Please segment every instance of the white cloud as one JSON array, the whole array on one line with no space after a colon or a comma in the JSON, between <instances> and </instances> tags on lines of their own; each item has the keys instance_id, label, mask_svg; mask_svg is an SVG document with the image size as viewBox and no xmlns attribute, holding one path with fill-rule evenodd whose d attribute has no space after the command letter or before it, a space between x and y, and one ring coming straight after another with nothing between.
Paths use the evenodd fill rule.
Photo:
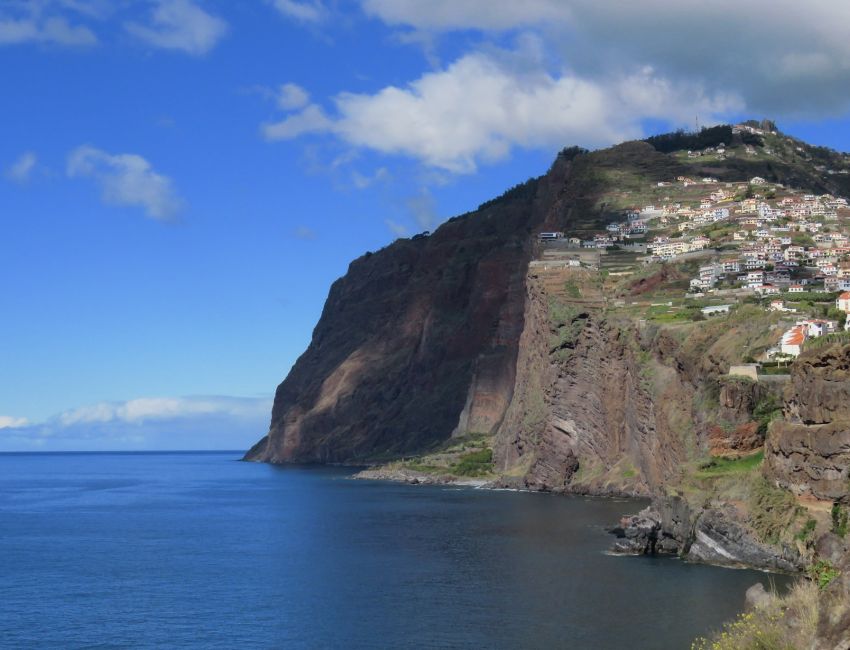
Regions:
<instances>
[{"instance_id":1,"label":"white cloud","mask_svg":"<svg viewBox=\"0 0 850 650\"><path fill-rule=\"evenodd\" d=\"M301 22L314 23L320 22L327 17L327 12L324 6L320 0L272 0L273 4L278 11L289 18L293 18Z\"/></svg>"},{"instance_id":2,"label":"white cloud","mask_svg":"<svg viewBox=\"0 0 850 650\"><path fill-rule=\"evenodd\" d=\"M277 103L279 107L284 110L292 110L302 108L308 104L309 100L309 95L305 89L298 85L293 83L288 83L281 86L277 97Z\"/></svg>"},{"instance_id":3,"label":"white cloud","mask_svg":"<svg viewBox=\"0 0 850 650\"><path fill-rule=\"evenodd\" d=\"M607 144L642 135L641 120L650 117L688 124L698 112L706 123L722 113L741 107L734 95L717 93L711 96L699 86L673 83L657 75L650 66L628 74L592 79L567 71L555 76L546 71L540 62L528 59L538 56L532 43L512 53L469 53L442 70L427 73L404 87L388 86L373 94L342 93L335 98L336 115L329 117L317 103L262 129L269 140L289 139L310 133L330 133L352 146L412 157L428 165L457 173L474 172L480 162L503 160L515 147L555 149L569 142L592 146Z\"/></svg>"},{"instance_id":4,"label":"white cloud","mask_svg":"<svg viewBox=\"0 0 850 650\"><path fill-rule=\"evenodd\" d=\"M423 29L441 30L454 29L508 30L544 22L565 22L569 16L568 2L564 0L525 0L521 2L494 2L490 0L429 0L425 2L418 0L363 0L363 9L369 15L377 17L390 25L405 25Z\"/></svg>"},{"instance_id":5,"label":"white cloud","mask_svg":"<svg viewBox=\"0 0 850 650\"><path fill-rule=\"evenodd\" d=\"M6 169L5 175L7 179L17 183L25 183L30 180L33 171L37 163L37 157L34 152L28 151L22 154L15 162Z\"/></svg>"},{"instance_id":6,"label":"white cloud","mask_svg":"<svg viewBox=\"0 0 850 650\"><path fill-rule=\"evenodd\" d=\"M272 140L291 139L309 133L324 132L333 130L334 123L317 104L310 104L299 113L287 117L279 122L262 125L262 132L267 139Z\"/></svg>"},{"instance_id":7,"label":"white cloud","mask_svg":"<svg viewBox=\"0 0 850 650\"><path fill-rule=\"evenodd\" d=\"M0 416L0 429L20 428L28 425L29 421L25 418L18 418L10 416Z\"/></svg>"},{"instance_id":8,"label":"white cloud","mask_svg":"<svg viewBox=\"0 0 850 650\"><path fill-rule=\"evenodd\" d=\"M134 22L125 23L125 28L133 35L156 47L179 50L195 56L207 54L227 32L228 26L223 20L206 12L199 6L189 0L159 0L152 14L151 25L145 25Z\"/></svg>"},{"instance_id":9,"label":"white cloud","mask_svg":"<svg viewBox=\"0 0 850 650\"><path fill-rule=\"evenodd\" d=\"M183 202L176 194L170 179L155 172L148 161L139 155L131 154L111 154L90 146L84 145L73 151L68 158L67 173L69 177L82 177L93 178L100 187L104 202L111 204L143 207L149 217L156 219L167 219L173 216L181 209Z\"/></svg>"},{"instance_id":10,"label":"white cloud","mask_svg":"<svg viewBox=\"0 0 850 650\"><path fill-rule=\"evenodd\" d=\"M206 415L254 416L258 414L267 415L270 405L267 400L236 398L214 396L212 397L180 397L140 398L118 403L104 402L67 411L56 416L55 420L65 427L78 424L120 422L138 424L152 420L169 420Z\"/></svg>"},{"instance_id":11,"label":"white cloud","mask_svg":"<svg viewBox=\"0 0 850 650\"><path fill-rule=\"evenodd\" d=\"M48 43L69 46L88 46L96 44L98 40L94 33L86 26L70 24L68 20L61 16L42 16L40 12L34 10L28 15L16 18L0 13L0 45L20 44L29 42Z\"/></svg>"},{"instance_id":12,"label":"white cloud","mask_svg":"<svg viewBox=\"0 0 850 650\"><path fill-rule=\"evenodd\" d=\"M820 116L850 110L850 95L845 91L850 83L850 3L831 0L813 0L803 3L793 0L717 0L713 2L683 2L679 0L644 0L640 2L584 0L530 0L520 3L485 0L431 0L426 3L415 0L362 0L363 10L388 24L431 34L455 30L477 30L490 35L518 29L537 30L578 76L595 79L621 73L633 64L639 67L649 65L672 84L691 83L705 87L710 94L719 92L741 96L749 110L776 116Z\"/></svg>"},{"instance_id":13,"label":"white cloud","mask_svg":"<svg viewBox=\"0 0 850 650\"><path fill-rule=\"evenodd\" d=\"M247 449L267 429L272 402L270 398L246 398L222 396L199 396L195 397L140 398L123 402L105 402L63 412L43 422L30 422L23 418L0 416L0 451L40 450L49 451L77 450L170 449Z\"/></svg>"}]
</instances>

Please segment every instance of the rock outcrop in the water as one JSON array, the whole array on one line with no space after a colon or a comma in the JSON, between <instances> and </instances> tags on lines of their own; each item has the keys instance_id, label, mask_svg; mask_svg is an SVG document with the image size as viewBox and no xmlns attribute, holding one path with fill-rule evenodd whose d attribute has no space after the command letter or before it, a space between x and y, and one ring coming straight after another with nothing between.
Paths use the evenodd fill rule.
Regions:
<instances>
[{"instance_id":1,"label":"rock outcrop in the water","mask_svg":"<svg viewBox=\"0 0 850 650\"><path fill-rule=\"evenodd\" d=\"M847 499L850 489L850 344L838 344L811 350L800 356L792 366L791 381L787 388L783 420L774 422L769 433L766 446L766 474L779 485L797 494L828 500Z\"/></svg>"},{"instance_id":2,"label":"rock outcrop in the water","mask_svg":"<svg viewBox=\"0 0 850 650\"><path fill-rule=\"evenodd\" d=\"M619 553L646 555L662 554L675 555L688 560L735 567L754 567L767 570L794 572L803 567L804 561L794 547L780 548L760 542L730 508L718 507L694 509L682 497L661 497L655 499L652 505L635 515L624 517L612 531L618 538L613 549Z\"/></svg>"}]
</instances>

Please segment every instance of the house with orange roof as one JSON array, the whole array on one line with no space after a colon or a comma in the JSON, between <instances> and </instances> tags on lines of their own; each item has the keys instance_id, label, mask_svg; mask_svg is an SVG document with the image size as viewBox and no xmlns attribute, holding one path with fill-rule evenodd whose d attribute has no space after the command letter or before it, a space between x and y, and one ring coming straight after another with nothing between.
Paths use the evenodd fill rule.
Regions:
<instances>
[{"instance_id":1,"label":"house with orange roof","mask_svg":"<svg viewBox=\"0 0 850 650\"><path fill-rule=\"evenodd\" d=\"M803 345L807 337L805 326L797 325L784 333L782 337L780 347L782 353L788 355L796 357L801 353Z\"/></svg>"}]
</instances>

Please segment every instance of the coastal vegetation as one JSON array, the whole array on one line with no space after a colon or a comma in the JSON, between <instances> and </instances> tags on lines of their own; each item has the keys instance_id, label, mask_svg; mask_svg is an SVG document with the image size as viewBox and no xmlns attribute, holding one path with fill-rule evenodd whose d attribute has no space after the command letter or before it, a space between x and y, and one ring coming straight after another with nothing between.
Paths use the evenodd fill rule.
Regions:
<instances>
[{"instance_id":1,"label":"coastal vegetation","mask_svg":"<svg viewBox=\"0 0 850 650\"><path fill-rule=\"evenodd\" d=\"M711 478L736 474L748 473L759 468L763 462L764 452L760 450L749 455L738 458L715 457L701 464L695 475L698 478Z\"/></svg>"},{"instance_id":2,"label":"coastal vegetation","mask_svg":"<svg viewBox=\"0 0 850 650\"><path fill-rule=\"evenodd\" d=\"M691 646L691 650L798 650L809 647L811 640L815 635L818 619L819 586L815 581L801 580L794 585L785 596L772 595L761 605L741 614L732 621L724 624L723 628L713 635L697 639Z\"/></svg>"}]
</instances>

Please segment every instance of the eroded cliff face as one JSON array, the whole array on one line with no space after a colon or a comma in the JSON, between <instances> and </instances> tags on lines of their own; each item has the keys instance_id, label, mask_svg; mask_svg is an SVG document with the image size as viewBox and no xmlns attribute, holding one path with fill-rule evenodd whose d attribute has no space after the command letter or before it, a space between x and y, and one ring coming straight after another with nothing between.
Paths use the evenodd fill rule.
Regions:
<instances>
[{"instance_id":1,"label":"eroded cliff face","mask_svg":"<svg viewBox=\"0 0 850 650\"><path fill-rule=\"evenodd\" d=\"M784 419L773 423L767 439L765 461L765 474L779 485L799 495L828 500L846 499L850 491L850 385L850 345L835 345L807 351L796 360L792 367L790 384L786 387Z\"/></svg>"},{"instance_id":2,"label":"eroded cliff face","mask_svg":"<svg viewBox=\"0 0 850 650\"><path fill-rule=\"evenodd\" d=\"M729 367L774 326L767 320L754 326L753 314L745 311L732 320L661 327L634 320L610 305L598 271L552 267L534 262L526 286L525 328L521 336L513 398L495 440L496 469L503 475L502 484L532 489L599 494L647 495L664 493L667 487L677 485L689 464L706 455L736 457L758 451L764 444L764 425L757 420L765 404L780 404L781 385L763 384L727 376Z\"/></svg>"},{"instance_id":3,"label":"eroded cliff face","mask_svg":"<svg viewBox=\"0 0 850 650\"><path fill-rule=\"evenodd\" d=\"M346 276L334 283L310 345L276 392L269 433L246 454L246 459L275 462L360 462L424 451L456 434L497 432L514 398L519 345L527 311L527 271L539 230L599 226L598 199L609 188L600 179L608 172L626 167L650 181L666 179L682 172L680 164L645 143L632 142L601 152L563 151L545 177L524 184L467 215L448 221L431 236L402 240L352 263Z\"/></svg>"},{"instance_id":4,"label":"eroded cliff face","mask_svg":"<svg viewBox=\"0 0 850 650\"><path fill-rule=\"evenodd\" d=\"M702 404L713 383L754 343L743 324L731 327L709 323L669 330L641 324L610 306L611 287L603 287L603 274L583 269L573 280L533 263L539 230L598 231L607 197L624 170L645 182L666 180L684 171L674 158L659 153L645 143L628 143L598 153L561 155L547 175L518 187L473 213L448 221L431 236L402 240L352 263L347 274L333 285L309 347L277 389L269 431L247 454L246 459L273 462L373 462L428 451L456 436L476 433L492 436L495 465L507 482L534 489L646 495L677 479L683 464L709 448L742 453L761 443L750 419L753 397L725 390L721 407ZM640 278L621 287L623 297L638 297L655 283L676 281L662 275ZM710 428L724 412L732 424L719 432ZM582 285L577 295L564 293L566 280Z\"/></svg>"},{"instance_id":5,"label":"eroded cliff face","mask_svg":"<svg viewBox=\"0 0 850 650\"><path fill-rule=\"evenodd\" d=\"M492 433L501 423L513 393L518 346L523 327L526 270L535 241L534 233L560 204L559 198L571 174L570 160L561 157L546 176L522 185L474 213L448 221L432 235L401 240L374 254L368 254L352 263L347 274L333 285L310 345L276 392L269 433L245 455L248 460L275 462L361 462L426 450L460 432Z\"/></svg>"},{"instance_id":6,"label":"eroded cliff face","mask_svg":"<svg viewBox=\"0 0 850 650\"><path fill-rule=\"evenodd\" d=\"M506 474L521 475L525 486L533 489L601 493L650 494L684 457L681 437L658 423L651 391L636 358L642 353L638 331L627 325L615 325L606 320L600 309L601 296L586 287L592 284L592 271L568 271L559 278L547 271L531 272L527 286L525 326L521 341L514 398L497 437L496 451L497 467ZM585 299L568 301L553 288L569 277L585 285Z\"/></svg>"},{"instance_id":7,"label":"eroded cliff face","mask_svg":"<svg viewBox=\"0 0 850 650\"><path fill-rule=\"evenodd\" d=\"M495 210L478 220L465 219L449 224L429 238L400 241L384 250L354 262L345 277L334 284L310 346L276 392L269 435L249 452L248 459L278 462L289 461L344 462L424 448L449 436L463 419L465 425L489 432L500 422L513 382L514 359L522 326L522 312L516 296L521 295L530 234L536 213L533 206L511 206Z\"/></svg>"}]
</instances>

